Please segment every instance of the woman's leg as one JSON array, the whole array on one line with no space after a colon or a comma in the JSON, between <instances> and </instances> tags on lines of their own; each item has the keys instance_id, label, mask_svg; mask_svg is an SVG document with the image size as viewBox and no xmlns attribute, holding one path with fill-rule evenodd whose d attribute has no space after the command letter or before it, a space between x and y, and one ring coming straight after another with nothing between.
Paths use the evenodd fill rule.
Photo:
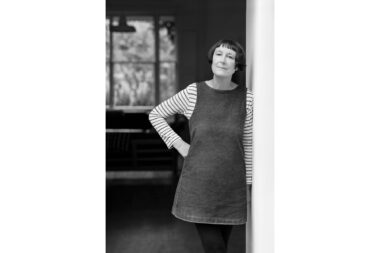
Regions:
<instances>
[{"instance_id":1,"label":"woman's leg","mask_svg":"<svg viewBox=\"0 0 380 253\"><path fill-rule=\"evenodd\" d=\"M232 225L223 225L207 224L195 223L197 229L204 249L206 253L227 253L228 240L232 229Z\"/></svg>"},{"instance_id":2,"label":"woman's leg","mask_svg":"<svg viewBox=\"0 0 380 253\"><path fill-rule=\"evenodd\" d=\"M226 249L228 244L229 239L232 229L232 225L220 225L222 226L221 229L222 236L226 246Z\"/></svg>"}]
</instances>

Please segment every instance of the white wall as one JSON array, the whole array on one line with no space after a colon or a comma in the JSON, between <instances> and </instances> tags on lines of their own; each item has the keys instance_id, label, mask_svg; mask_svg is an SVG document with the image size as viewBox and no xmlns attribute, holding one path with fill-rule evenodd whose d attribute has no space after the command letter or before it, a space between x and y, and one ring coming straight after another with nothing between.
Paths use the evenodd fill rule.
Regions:
<instances>
[{"instance_id":1,"label":"white wall","mask_svg":"<svg viewBox=\"0 0 380 253\"><path fill-rule=\"evenodd\" d=\"M247 225L246 252L263 253L274 253L274 0L247 0L247 18L246 22L247 34L246 40L247 58L247 84L253 91L255 96L254 105L254 151L253 183L251 205L252 203L251 214Z\"/></svg>"}]
</instances>

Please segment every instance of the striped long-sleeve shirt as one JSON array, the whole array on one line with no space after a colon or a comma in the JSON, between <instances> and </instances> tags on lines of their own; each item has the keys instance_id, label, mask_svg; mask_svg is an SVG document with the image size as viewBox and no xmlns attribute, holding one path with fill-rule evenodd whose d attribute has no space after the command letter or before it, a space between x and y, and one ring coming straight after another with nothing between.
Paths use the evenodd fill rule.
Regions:
<instances>
[{"instance_id":1,"label":"striped long-sleeve shirt","mask_svg":"<svg viewBox=\"0 0 380 253\"><path fill-rule=\"evenodd\" d=\"M191 117L195 107L197 99L197 90L196 83L194 83L189 85L184 89L175 95L161 103L152 110L149 115L149 119L152 124L169 149L172 148L174 143L181 138L168 124L165 119L170 116L176 114L182 114L189 120ZM246 102L246 115L243 138L244 154L246 169L246 181L248 185L252 184L252 157L253 147L252 143L253 125L253 93L247 89Z\"/></svg>"}]
</instances>

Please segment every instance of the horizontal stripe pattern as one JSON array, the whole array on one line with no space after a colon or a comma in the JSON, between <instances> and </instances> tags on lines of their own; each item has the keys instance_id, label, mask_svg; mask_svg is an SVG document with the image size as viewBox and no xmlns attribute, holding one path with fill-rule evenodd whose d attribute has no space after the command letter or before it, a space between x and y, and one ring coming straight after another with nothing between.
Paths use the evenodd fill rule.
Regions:
<instances>
[{"instance_id":1,"label":"horizontal stripe pattern","mask_svg":"<svg viewBox=\"0 0 380 253\"><path fill-rule=\"evenodd\" d=\"M181 138L169 125L165 119L175 114L182 114L189 120L194 110L197 98L197 92L196 83L194 83L189 85L184 89L155 107L149 114L149 120L169 149L173 147L174 142ZM245 154L244 154L246 169L246 180L247 184L252 184L252 168L253 164L252 160L253 144L252 146L253 124L253 93L247 89L247 99L246 108L247 112L244 129L243 142Z\"/></svg>"}]
</instances>

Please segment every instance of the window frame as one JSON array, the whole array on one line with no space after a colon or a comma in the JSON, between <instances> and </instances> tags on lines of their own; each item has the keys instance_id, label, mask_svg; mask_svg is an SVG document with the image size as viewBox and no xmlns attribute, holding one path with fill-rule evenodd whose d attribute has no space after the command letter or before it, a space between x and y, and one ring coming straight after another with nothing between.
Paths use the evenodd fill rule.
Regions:
<instances>
[{"instance_id":1,"label":"window frame","mask_svg":"<svg viewBox=\"0 0 380 253\"><path fill-rule=\"evenodd\" d=\"M115 105L114 100L114 89L113 66L113 54L112 50L113 40L111 30L109 34L110 50L110 57L108 61L106 58L106 68L109 67L109 91L110 95L109 100L110 102L108 106L106 103L106 110L109 111L118 110L116 111L135 112L145 112L150 111L154 107L160 103L160 66L162 62L171 62L166 60L160 62L160 54L159 25L160 17L170 16L174 18L176 26L176 34L175 38L174 43L176 50L176 58L174 62L175 64L175 91L178 92L179 85L178 84L178 42L177 15L172 12L136 12L114 11L106 11L106 19L109 17L124 15L128 17L153 17L154 32L155 44L154 42L155 52L154 71L154 105L145 106Z\"/></svg>"}]
</instances>

